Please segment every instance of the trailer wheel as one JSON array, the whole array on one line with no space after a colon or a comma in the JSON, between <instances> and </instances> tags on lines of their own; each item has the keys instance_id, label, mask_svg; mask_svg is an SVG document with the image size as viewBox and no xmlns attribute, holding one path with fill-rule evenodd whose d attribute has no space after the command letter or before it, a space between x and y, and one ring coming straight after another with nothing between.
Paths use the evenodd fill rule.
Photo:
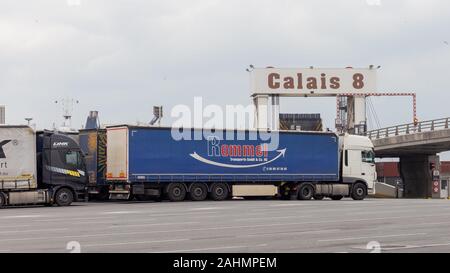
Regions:
<instances>
[{"instance_id":1,"label":"trailer wheel","mask_svg":"<svg viewBox=\"0 0 450 273\"><path fill-rule=\"evenodd\" d=\"M361 183L357 183L353 185L352 190L351 196L353 200L364 200L367 195L367 188L365 184Z\"/></svg>"},{"instance_id":2,"label":"trailer wheel","mask_svg":"<svg viewBox=\"0 0 450 273\"><path fill-rule=\"evenodd\" d=\"M314 200L323 200L324 198L324 196L322 195L315 195L313 196Z\"/></svg>"},{"instance_id":3,"label":"trailer wheel","mask_svg":"<svg viewBox=\"0 0 450 273\"><path fill-rule=\"evenodd\" d=\"M216 201L222 201L228 198L229 194L229 191L227 185L223 183L215 183L211 186L211 190L210 194L212 199Z\"/></svg>"},{"instance_id":4,"label":"trailer wheel","mask_svg":"<svg viewBox=\"0 0 450 273\"><path fill-rule=\"evenodd\" d=\"M206 199L208 192L207 187L205 184L197 183L193 183L190 188L189 195L190 199L194 201L202 201Z\"/></svg>"},{"instance_id":5,"label":"trailer wheel","mask_svg":"<svg viewBox=\"0 0 450 273\"><path fill-rule=\"evenodd\" d=\"M314 187L310 184L303 184L305 185L301 185L298 192L298 199L301 200L310 200L313 198L314 194Z\"/></svg>"},{"instance_id":6,"label":"trailer wheel","mask_svg":"<svg viewBox=\"0 0 450 273\"><path fill-rule=\"evenodd\" d=\"M167 194L170 201L179 202L177 201L182 201L185 199L186 195L186 188L184 184L180 183L170 183L167 188Z\"/></svg>"},{"instance_id":7,"label":"trailer wheel","mask_svg":"<svg viewBox=\"0 0 450 273\"><path fill-rule=\"evenodd\" d=\"M73 194L71 190L67 188L62 188L58 190L55 195L55 203L59 206L68 206L73 202L74 198Z\"/></svg>"},{"instance_id":8,"label":"trailer wheel","mask_svg":"<svg viewBox=\"0 0 450 273\"><path fill-rule=\"evenodd\" d=\"M6 200L6 195L4 193L0 192L0 208L4 208L2 207L6 206L7 198Z\"/></svg>"},{"instance_id":9,"label":"trailer wheel","mask_svg":"<svg viewBox=\"0 0 450 273\"><path fill-rule=\"evenodd\" d=\"M342 195L338 195L336 196L332 196L331 199L335 201L338 201L343 199L343 196Z\"/></svg>"}]
</instances>

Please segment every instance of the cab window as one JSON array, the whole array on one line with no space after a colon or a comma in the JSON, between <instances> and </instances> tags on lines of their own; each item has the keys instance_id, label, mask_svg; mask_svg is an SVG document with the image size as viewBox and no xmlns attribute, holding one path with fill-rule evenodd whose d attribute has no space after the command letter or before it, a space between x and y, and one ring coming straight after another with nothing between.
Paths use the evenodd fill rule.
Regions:
<instances>
[{"instance_id":1,"label":"cab window","mask_svg":"<svg viewBox=\"0 0 450 273\"><path fill-rule=\"evenodd\" d=\"M65 158L66 164L70 166L77 167L80 165L80 159L79 154L78 152L70 151L66 153Z\"/></svg>"},{"instance_id":2,"label":"cab window","mask_svg":"<svg viewBox=\"0 0 450 273\"><path fill-rule=\"evenodd\" d=\"M375 162L375 155L373 151L362 151L362 162L366 163L370 163L374 164Z\"/></svg>"}]
</instances>

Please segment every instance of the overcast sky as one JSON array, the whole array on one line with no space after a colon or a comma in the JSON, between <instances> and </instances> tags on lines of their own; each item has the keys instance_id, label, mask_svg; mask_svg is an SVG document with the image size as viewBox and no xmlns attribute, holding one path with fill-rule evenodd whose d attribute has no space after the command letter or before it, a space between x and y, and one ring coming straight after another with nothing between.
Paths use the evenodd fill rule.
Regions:
<instances>
[{"instance_id":1,"label":"overcast sky","mask_svg":"<svg viewBox=\"0 0 450 273\"><path fill-rule=\"evenodd\" d=\"M54 122L61 124L62 109L53 101L64 98L73 98L80 101L75 107L73 125L79 128L84 122L89 110L99 110L102 123L148 122L152 117L152 105L163 105L167 116L173 106L179 104L192 105L194 96L202 96L206 104L249 104L249 75L245 70L248 65L284 67L366 67L371 64L381 65L378 75L379 92L418 92L418 115L421 120L450 116L450 66L450 1L387 0L303 0L168 0L160 1L62 0L44 1L0 0L0 104L7 105L7 122L11 124L24 123L24 117L32 117L39 128L50 128ZM382 127L412 121L412 104L409 98L389 98L372 98ZM334 128L335 98L316 98L312 99L282 99L281 112L321 113L326 127ZM162 123L171 124L169 117Z\"/></svg>"}]
</instances>

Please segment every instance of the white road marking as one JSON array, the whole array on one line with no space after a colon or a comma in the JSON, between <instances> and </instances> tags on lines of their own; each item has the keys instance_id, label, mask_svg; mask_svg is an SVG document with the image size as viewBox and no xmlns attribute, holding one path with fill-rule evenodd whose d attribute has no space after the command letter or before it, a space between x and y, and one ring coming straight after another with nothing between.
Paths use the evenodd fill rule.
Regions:
<instances>
[{"instance_id":1,"label":"white road marking","mask_svg":"<svg viewBox=\"0 0 450 273\"><path fill-rule=\"evenodd\" d=\"M414 234L404 234L386 235L382 235L376 236L378 235L372 236L354 237L342 238L330 239L326 239L318 240L318 242L325 242L344 241L359 240L363 239L382 238L401 237L406 237L422 235L427 235L427 233L416 233Z\"/></svg>"},{"instance_id":2,"label":"white road marking","mask_svg":"<svg viewBox=\"0 0 450 273\"><path fill-rule=\"evenodd\" d=\"M243 221L263 220L267 220L282 219L293 219L304 218L307 216L278 216L274 217L268 216L267 217L249 218L245 218L235 219L234 221L240 222Z\"/></svg>"},{"instance_id":3,"label":"white road marking","mask_svg":"<svg viewBox=\"0 0 450 273\"><path fill-rule=\"evenodd\" d=\"M8 216L0 217L2 219L13 219L30 218L35 218L44 217L48 217L50 216L38 215L17 215L15 216Z\"/></svg>"},{"instance_id":4,"label":"white road marking","mask_svg":"<svg viewBox=\"0 0 450 273\"><path fill-rule=\"evenodd\" d=\"M292 235L299 234L317 234L328 233L339 232L343 230L337 229L323 229L325 230L321 230L301 231L294 231L278 233L264 233L256 234L258 233L252 234L242 235L236 236L236 238L255 237L274 237L287 236L292 237Z\"/></svg>"},{"instance_id":5,"label":"white road marking","mask_svg":"<svg viewBox=\"0 0 450 273\"><path fill-rule=\"evenodd\" d=\"M226 246L222 247L216 247L206 248L188 249L181 249L168 251L154 252L150 252L153 253L167 253L186 252L192 252L201 251L216 250L235 249L243 248L247 248L250 246Z\"/></svg>"},{"instance_id":6,"label":"white road marking","mask_svg":"<svg viewBox=\"0 0 450 273\"><path fill-rule=\"evenodd\" d=\"M28 227L31 225L13 225L9 226L0 226L0 230L2 229L15 228L24 227Z\"/></svg>"},{"instance_id":7,"label":"white road marking","mask_svg":"<svg viewBox=\"0 0 450 273\"><path fill-rule=\"evenodd\" d=\"M442 243L438 244L434 244L420 245L416 245L406 246L405 248L409 249L418 248L428 248L444 246L450 246L450 243ZM395 250L400 248L396 248L392 247L394 248L387 248L387 250Z\"/></svg>"},{"instance_id":8,"label":"white road marking","mask_svg":"<svg viewBox=\"0 0 450 273\"><path fill-rule=\"evenodd\" d=\"M62 239L69 238L79 238L94 237L98 237L128 235L149 234L166 233L181 232L204 231L212 230L233 229L247 228L264 227L280 226L293 225L302 225L302 223L282 223L280 224L257 225L235 226L216 227L206 228L187 229L167 230L150 231L138 232L111 233L90 234L80 235L69 235L63 236L43 237L17 238L7 239L0 239L0 242L13 241L36 240ZM47 231L46 229L42 231Z\"/></svg>"},{"instance_id":9,"label":"white road marking","mask_svg":"<svg viewBox=\"0 0 450 273\"><path fill-rule=\"evenodd\" d=\"M210 210L214 210L227 209L227 207L203 207L201 208L193 208L188 210L191 211L195 211Z\"/></svg>"},{"instance_id":10,"label":"white road marking","mask_svg":"<svg viewBox=\"0 0 450 273\"><path fill-rule=\"evenodd\" d=\"M306 204L292 203L290 204L276 204L268 206L270 207L288 207L299 206L303 206Z\"/></svg>"},{"instance_id":11,"label":"white road marking","mask_svg":"<svg viewBox=\"0 0 450 273\"><path fill-rule=\"evenodd\" d=\"M351 222L371 221L385 220L396 219L400 219L417 218L432 217L441 216L445 216L450 217L450 214L435 214L433 215L425 215L405 216L398 216L388 217L368 218L353 219L345 220L335 220L311 222L304 222L301 224L315 224L332 223Z\"/></svg>"},{"instance_id":12,"label":"white road marking","mask_svg":"<svg viewBox=\"0 0 450 273\"><path fill-rule=\"evenodd\" d=\"M153 226L160 226L173 225L190 224L198 224L201 222L177 222L175 223L157 223L143 224L125 225L115 225L107 227L109 228L121 228L136 227Z\"/></svg>"},{"instance_id":13,"label":"white road marking","mask_svg":"<svg viewBox=\"0 0 450 273\"><path fill-rule=\"evenodd\" d=\"M57 231L61 231L68 230L68 228L59 228L57 229L43 229L27 230L23 230L5 231L0 231L0 234L5 234L22 233L27 233L42 232Z\"/></svg>"},{"instance_id":14,"label":"white road marking","mask_svg":"<svg viewBox=\"0 0 450 273\"><path fill-rule=\"evenodd\" d=\"M288 236L292 237L294 235L314 234L319 234L328 233L339 232L343 230L335 229L330 229L328 230L319 230L311 231L287 232L277 233L274 231L276 233L271 234L266 233L256 234L252 234L236 236L237 238L246 237L264 237L273 236L277 237L282 236Z\"/></svg>"},{"instance_id":15,"label":"white road marking","mask_svg":"<svg viewBox=\"0 0 450 273\"><path fill-rule=\"evenodd\" d=\"M110 212L104 212L100 214L108 214L106 215L111 214L131 214L144 213L141 211L114 211Z\"/></svg>"},{"instance_id":16,"label":"white road marking","mask_svg":"<svg viewBox=\"0 0 450 273\"><path fill-rule=\"evenodd\" d=\"M111 219L115 219L118 217L111 216L109 217L90 217L72 218L61 218L49 219L45 219L31 220L34 222L57 222L72 221L70 222L81 220L94 220Z\"/></svg>"},{"instance_id":17,"label":"white road marking","mask_svg":"<svg viewBox=\"0 0 450 273\"><path fill-rule=\"evenodd\" d=\"M390 210L381 210L369 212L350 212L345 214L348 215L359 215L378 214L389 214L396 213L401 214L413 212L417 212L417 208L421 208L419 207L409 207L408 209L396 210L388 209ZM441 208L445 210L450 210L450 207L446 207L448 208ZM428 206L427 209L429 208Z\"/></svg>"},{"instance_id":18,"label":"white road marking","mask_svg":"<svg viewBox=\"0 0 450 273\"><path fill-rule=\"evenodd\" d=\"M83 248L88 247L114 246L127 245L146 244L159 243L178 242L187 241L190 239L173 239L171 240L162 240L146 241L128 242L113 243L101 244L85 244L87 245L81 244L82 249Z\"/></svg>"},{"instance_id":19,"label":"white road marking","mask_svg":"<svg viewBox=\"0 0 450 273\"><path fill-rule=\"evenodd\" d=\"M416 245L394 246L388 246L390 245L381 246L381 251L401 250L408 249L425 248L429 248L446 246L450 246L450 243L438 243L434 244ZM356 249L367 249L364 247L353 247Z\"/></svg>"}]
</instances>

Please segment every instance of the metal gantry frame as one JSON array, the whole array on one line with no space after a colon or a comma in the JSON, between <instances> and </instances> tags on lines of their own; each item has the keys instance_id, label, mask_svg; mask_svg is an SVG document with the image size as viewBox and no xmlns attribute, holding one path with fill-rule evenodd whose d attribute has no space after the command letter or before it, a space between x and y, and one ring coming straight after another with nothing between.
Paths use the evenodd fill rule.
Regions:
<instances>
[{"instance_id":1,"label":"metal gantry frame","mask_svg":"<svg viewBox=\"0 0 450 273\"><path fill-rule=\"evenodd\" d=\"M416 93L406 92L374 92L370 93L346 93L312 95L310 96L301 95L298 97L314 97L318 96L325 97L336 97L336 128L340 134L347 132L351 129L357 134L366 134L367 128L366 123L367 117L365 101L367 97L377 97L386 96L390 97L397 96L407 96L412 98L412 105L413 123L418 125L417 110L417 97ZM253 94L253 100L255 107L255 129L262 129L279 130L280 97L284 95L274 94ZM350 100L352 105L348 105ZM292 95L288 95L287 97L292 97Z\"/></svg>"},{"instance_id":2,"label":"metal gantry frame","mask_svg":"<svg viewBox=\"0 0 450 273\"><path fill-rule=\"evenodd\" d=\"M347 103L349 98L353 98L358 97L366 99L368 97L378 97L385 96L389 97L396 96L407 96L412 98L412 104L413 124L417 125L419 121L417 115L417 93L399 92L375 92L371 93L343 93L337 94L336 99L336 129L341 133L347 132L349 123L347 118L355 113L349 113L348 110L351 109L354 111L354 109L348 107ZM366 133L366 127L363 132ZM366 119L366 113L364 119ZM344 114L347 113L347 115Z\"/></svg>"}]
</instances>

